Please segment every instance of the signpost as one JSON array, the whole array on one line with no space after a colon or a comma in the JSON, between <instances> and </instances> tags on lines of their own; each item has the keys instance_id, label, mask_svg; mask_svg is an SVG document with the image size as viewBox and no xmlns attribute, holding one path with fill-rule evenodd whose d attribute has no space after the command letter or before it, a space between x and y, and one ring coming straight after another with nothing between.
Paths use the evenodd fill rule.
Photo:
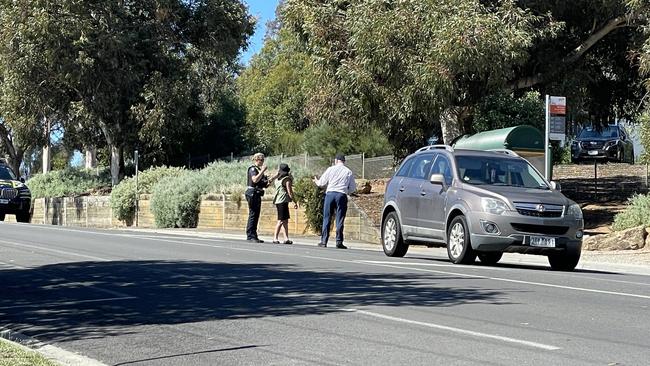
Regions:
<instances>
[{"instance_id":1,"label":"signpost","mask_svg":"<svg viewBox=\"0 0 650 366\"><path fill-rule=\"evenodd\" d=\"M546 95L546 101L545 146L545 169L544 173L547 180L549 180L551 176L551 159L549 151L551 140L558 141L563 145L566 138L566 97L554 96Z\"/></svg>"},{"instance_id":2,"label":"signpost","mask_svg":"<svg viewBox=\"0 0 650 366\"><path fill-rule=\"evenodd\" d=\"M134 154L135 174L135 227L138 227L138 221L139 201L138 180L138 163L139 157L138 150L135 150Z\"/></svg>"}]
</instances>

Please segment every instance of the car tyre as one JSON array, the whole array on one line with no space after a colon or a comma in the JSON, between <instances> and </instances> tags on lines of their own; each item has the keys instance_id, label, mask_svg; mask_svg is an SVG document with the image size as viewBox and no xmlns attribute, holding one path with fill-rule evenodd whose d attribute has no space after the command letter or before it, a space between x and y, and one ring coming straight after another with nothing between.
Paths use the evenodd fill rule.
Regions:
<instances>
[{"instance_id":1,"label":"car tyre","mask_svg":"<svg viewBox=\"0 0 650 366\"><path fill-rule=\"evenodd\" d=\"M381 238L382 246L385 254L390 257L402 257L407 253L409 246L403 239L399 219L396 212L390 212L384 220L382 227Z\"/></svg>"},{"instance_id":2,"label":"car tyre","mask_svg":"<svg viewBox=\"0 0 650 366\"><path fill-rule=\"evenodd\" d=\"M16 221L20 223L29 223L31 218L30 217L30 213L28 212L17 212L16 215Z\"/></svg>"},{"instance_id":3,"label":"car tyre","mask_svg":"<svg viewBox=\"0 0 650 366\"><path fill-rule=\"evenodd\" d=\"M471 245L469 231L466 219L463 215L459 215L453 218L447 230L447 250L449 259L456 264L473 264L476 258L476 254Z\"/></svg>"},{"instance_id":4,"label":"car tyre","mask_svg":"<svg viewBox=\"0 0 650 366\"><path fill-rule=\"evenodd\" d=\"M481 263L485 264L486 265L493 265L499 262L499 261L502 257L503 253L501 252L485 252L481 253L478 253L477 255Z\"/></svg>"},{"instance_id":5,"label":"car tyre","mask_svg":"<svg viewBox=\"0 0 650 366\"><path fill-rule=\"evenodd\" d=\"M0 213L0 221L5 221L6 214L4 213Z\"/></svg>"},{"instance_id":6,"label":"car tyre","mask_svg":"<svg viewBox=\"0 0 650 366\"><path fill-rule=\"evenodd\" d=\"M576 247L571 247L567 248L565 252L560 254L549 255L548 258L549 263L552 269L558 271L573 271L577 265L579 261L581 254L581 246Z\"/></svg>"}]
</instances>

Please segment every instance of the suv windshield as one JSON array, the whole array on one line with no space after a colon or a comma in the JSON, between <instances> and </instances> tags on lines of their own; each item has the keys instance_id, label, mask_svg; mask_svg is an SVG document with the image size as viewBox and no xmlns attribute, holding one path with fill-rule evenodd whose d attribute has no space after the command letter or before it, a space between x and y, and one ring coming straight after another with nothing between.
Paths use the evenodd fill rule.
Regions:
<instances>
[{"instance_id":1,"label":"suv windshield","mask_svg":"<svg viewBox=\"0 0 650 366\"><path fill-rule=\"evenodd\" d=\"M589 127L583 129L580 133L578 137L579 139L602 138L618 138L619 134L617 126L609 126L607 127L603 127L600 131L596 129Z\"/></svg>"},{"instance_id":2,"label":"suv windshield","mask_svg":"<svg viewBox=\"0 0 650 366\"><path fill-rule=\"evenodd\" d=\"M463 182L476 185L513 186L527 188L550 189L538 172L526 161L522 159L505 158L490 156L467 155L469 156L456 156L458 171L459 176Z\"/></svg>"},{"instance_id":3,"label":"suv windshield","mask_svg":"<svg viewBox=\"0 0 650 366\"><path fill-rule=\"evenodd\" d=\"M5 166L0 165L0 179L5 180L16 180L16 177L12 170Z\"/></svg>"}]
</instances>

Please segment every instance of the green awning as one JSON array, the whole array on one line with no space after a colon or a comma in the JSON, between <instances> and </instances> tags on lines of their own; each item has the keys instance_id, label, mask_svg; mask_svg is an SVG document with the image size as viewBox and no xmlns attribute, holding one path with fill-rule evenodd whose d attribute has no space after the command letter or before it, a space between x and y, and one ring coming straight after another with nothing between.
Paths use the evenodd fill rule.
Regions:
<instances>
[{"instance_id":1,"label":"green awning","mask_svg":"<svg viewBox=\"0 0 650 366\"><path fill-rule=\"evenodd\" d=\"M544 153L544 145L543 134L537 128L527 125L518 126L488 131L463 136L456 141L452 146L458 149L488 150L495 149L507 149L517 151L536 153Z\"/></svg>"}]
</instances>

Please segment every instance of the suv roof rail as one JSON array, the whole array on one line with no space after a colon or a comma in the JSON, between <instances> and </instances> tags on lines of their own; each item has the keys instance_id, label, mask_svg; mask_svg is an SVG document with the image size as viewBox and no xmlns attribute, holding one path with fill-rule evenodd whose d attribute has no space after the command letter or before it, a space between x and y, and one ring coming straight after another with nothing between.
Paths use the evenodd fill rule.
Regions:
<instances>
[{"instance_id":1,"label":"suv roof rail","mask_svg":"<svg viewBox=\"0 0 650 366\"><path fill-rule=\"evenodd\" d=\"M498 152L496 153L501 153L512 156L519 157L519 154L511 150L507 149L491 149L487 151L489 151Z\"/></svg>"},{"instance_id":2,"label":"suv roof rail","mask_svg":"<svg viewBox=\"0 0 650 366\"><path fill-rule=\"evenodd\" d=\"M439 144L435 145L431 145L423 147L417 150L416 152L426 151L436 149L443 149L450 152L453 152L454 150L451 146L447 145Z\"/></svg>"}]
</instances>

